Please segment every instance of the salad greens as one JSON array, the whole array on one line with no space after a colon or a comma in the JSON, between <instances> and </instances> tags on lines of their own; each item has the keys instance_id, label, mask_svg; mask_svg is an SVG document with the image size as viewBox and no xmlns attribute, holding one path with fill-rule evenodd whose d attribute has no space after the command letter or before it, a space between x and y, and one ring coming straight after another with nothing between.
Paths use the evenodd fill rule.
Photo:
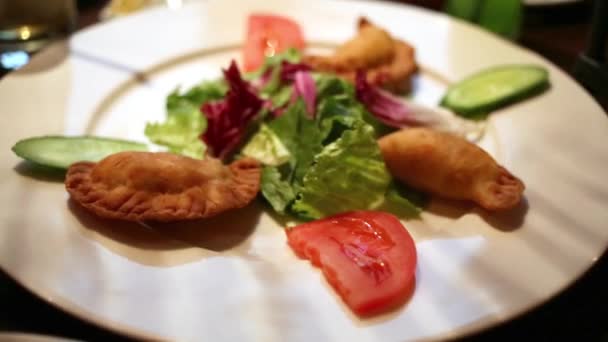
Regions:
<instances>
[{"instance_id":1,"label":"salad greens","mask_svg":"<svg viewBox=\"0 0 608 342\"><path fill-rule=\"evenodd\" d=\"M241 151L242 155L256 159L265 165L276 166L280 165L288 161L291 155L279 137L269 128L267 124L262 123L259 128L258 132L250 140Z\"/></svg>"},{"instance_id":2,"label":"salad greens","mask_svg":"<svg viewBox=\"0 0 608 342\"><path fill-rule=\"evenodd\" d=\"M254 81L262 79L266 76L267 78L272 72L279 73L281 71L276 71L276 67L280 66L284 61L291 63L299 63L301 60L301 54L296 48L290 48L282 52L266 58L263 65L256 71L244 74L244 78L249 81ZM273 76L278 77L278 74L276 74Z\"/></svg>"},{"instance_id":3,"label":"salad greens","mask_svg":"<svg viewBox=\"0 0 608 342\"><path fill-rule=\"evenodd\" d=\"M303 100L296 102L280 117L270 122L267 126L284 145L289 152L289 160L282 164L265 166L262 177L262 193L276 212L283 214L290 214L302 219L314 219L349 210L382 208L405 217L415 217L419 215L421 202L417 193L398 191L390 174L386 168L376 141L377 133L373 126L363 120L365 109L359 106L345 107L339 103L343 93L337 93L338 99L326 98L318 106L324 108L315 119L308 117ZM267 134L261 130L251 138L252 142L260 135ZM414 201L410 202L408 197L412 197Z\"/></svg>"},{"instance_id":4,"label":"salad greens","mask_svg":"<svg viewBox=\"0 0 608 342\"><path fill-rule=\"evenodd\" d=\"M304 102L300 100L293 105L281 116L268 124L268 128L283 142L290 154L290 158L285 164L278 166L266 166L262 178L262 193L277 212L292 214L303 219L313 219L348 210L375 208L383 202L384 196L392 179L385 166L377 144L373 127L354 115L350 120L338 120L336 116L319 116L316 120L307 116Z\"/></svg>"},{"instance_id":5,"label":"salad greens","mask_svg":"<svg viewBox=\"0 0 608 342\"><path fill-rule=\"evenodd\" d=\"M145 133L154 142L167 146L173 152L201 158L204 154L225 159L229 156L254 158L262 163L261 194L277 213L305 220L315 219L340 212L381 208L406 217L416 217L420 212L421 202L417 193L400 189L385 166L377 141L378 137L394 129L368 110L357 97L357 89L350 83L333 75L311 72L307 65L299 64L300 56L294 49L268 59L259 71L241 76L234 62L224 73L224 80L204 83L181 94L175 91L167 98L167 119L164 123L148 123Z\"/></svg>"},{"instance_id":6,"label":"salad greens","mask_svg":"<svg viewBox=\"0 0 608 342\"><path fill-rule=\"evenodd\" d=\"M329 215L351 210L355 208L370 209L376 208L383 202L385 193L391 181L391 176L386 168L376 141L373 128L361 120L356 120L348 129L344 130L340 137L324 147L322 151L314 156L313 161L304 174L298 193L291 209L298 216L314 219Z\"/></svg>"},{"instance_id":7,"label":"salad greens","mask_svg":"<svg viewBox=\"0 0 608 342\"><path fill-rule=\"evenodd\" d=\"M202 103L212 100L218 100L224 97L228 87L222 79L217 81L212 81L204 82L190 89L181 95L179 89L175 89L168 97L166 103L167 118L165 122L159 123L147 123L145 130L145 135L154 143L168 147L169 151L195 158L202 158L207 147L199 137L207 129L207 120L200 110Z\"/></svg>"},{"instance_id":8,"label":"salad greens","mask_svg":"<svg viewBox=\"0 0 608 342\"><path fill-rule=\"evenodd\" d=\"M205 81L189 89L185 92L181 94L179 92L179 88L174 90L167 98L167 109L170 110L186 103L198 108L205 102L212 100L218 100L223 98L228 90L228 86L222 78L214 81Z\"/></svg>"},{"instance_id":9,"label":"salad greens","mask_svg":"<svg viewBox=\"0 0 608 342\"><path fill-rule=\"evenodd\" d=\"M265 101L257 94L256 89L243 79L236 64L233 60L228 69L223 70L224 78L229 87L224 99L213 101L208 101L202 104L202 111L208 122L208 127L201 137L208 146L211 155L225 160L231 157L242 143L255 123L265 116Z\"/></svg>"},{"instance_id":10,"label":"salad greens","mask_svg":"<svg viewBox=\"0 0 608 342\"><path fill-rule=\"evenodd\" d=\"M244 155L253 157L257 155L274 156L278 146L284 146L290 156L282 163L267 163L263 171L261 187L263 195L277 213L294 215L302 219L314 219L349 210L378 208L384 206L393 212L408 217L416 217L420 214L419 202L413 203L408 200L409 193L397 193L394 189L393 180L385 165L376 141L377 137L390 129L371 115L355 97L355 88L349 83L332 75L314 74L317 101L315 118L309 116L305 101L301 99L288 106L280 116L270 121L251 138L250 143L241 151ZM256 144L259 150L252 148L253 142L270 135L276 137L281 144ZM395 210L402 205L406 205L406 210Z\"/></svg>"},{"instance_id":11,"label":"salad greens","mask_svg":"<svg viewBox=\"0 0 608 342\"><path fill-rule=\"evenodd\" d=\"M276 212L280 214L286 214L291 203L295 200L296 196L293 186L289 182L289 168L273 167L267 167L269 166L263 168L261 179L261 188L262 194Z\"/></svg>"}]
</instances>

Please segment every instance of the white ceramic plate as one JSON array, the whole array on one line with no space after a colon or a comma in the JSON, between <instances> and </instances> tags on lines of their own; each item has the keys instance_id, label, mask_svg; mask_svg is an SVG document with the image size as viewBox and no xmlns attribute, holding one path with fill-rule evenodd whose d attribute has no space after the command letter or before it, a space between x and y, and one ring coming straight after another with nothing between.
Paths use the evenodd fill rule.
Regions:
<instances>
[{"instance_id":1,"label":"white ceramic plate","mask_svg":"<svg viewBox=\"0 0 608 342\"><path fill-rule=\"evenodd\" d=\"M141 337L209 341L401 341L461 336L506 320L545 301L572 282L593 263L607 246L608 192L605 168L608 163L608 121L600 107L568 76L542 58L472 26L421 9L376 2L354 1L309 1L294 2L274 1L219 1L191 4L176 12L158 8L94 27L74 36L67 45L56 45L36 56L32 64L0 81L0 100L3 118L0 139L0 266L34 293L82 318L121 332ZM94 134L143 140L144 122L163 118L165 95L178 85L189 86L205 78L218 76L220 68L239 55L247 15L254 10L285 14L299 21L314 48L334 45L352 36L357 16L364 14L417 47L417 58L424 69L415 84L414 99L435 105L448 83L483 68L504 63L533 63L543 65L550 71L552 88L543 95L493 113L482 146L527 183L525 205L510 214L491 216L467 206L434 202L420 221L405 222L417 242L419 257L416 292L406 306L393 313L369 320L358 320L345 308L315 267L293 256L280 226L256 204L247 209L209 222L208 227L178 226L171 230L154 231L133 225L97 220L70 204L62 184L49 179L28 177L28 170L9 149L19 138L47 134Z\"/></svg>"}]
</instances>

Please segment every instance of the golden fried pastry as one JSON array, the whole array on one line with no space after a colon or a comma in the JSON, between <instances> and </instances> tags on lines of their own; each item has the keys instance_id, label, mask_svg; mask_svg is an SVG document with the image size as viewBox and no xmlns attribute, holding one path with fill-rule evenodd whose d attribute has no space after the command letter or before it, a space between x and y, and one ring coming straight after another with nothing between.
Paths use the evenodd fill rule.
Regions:
<instances>
[{"instance_id":1,"label":"golden fried pastry","mask_svg":"<svg viewBox=\"0 0 608 342\"><path fill-rule=\"evenodd\" d=\"M404 93L409 91L411 86L411 78L417 70L417 66L414 58L415 52L414 48L403 41L394 40L394 59L389 63L383 64L375 68L370 69L367 74L368 83L380 86L390 91L397 93ZM346 77L354 80L355 74L350 72Z\"/></svg>"},{"instance_id":2,"label":"golden fried pastry","mask_svg":"<svg viewBox=\"0 0 608 342\"><path fill-rule=\"evenodd\" d=\"M327 56L308 55L304 57L304 62L317 71L334 73L354 83L357 70L367 71L368 82L395 92L404 92L409 90L411 77L418 69L414 58L415 52L414 48L403 41L394 39L384 30L372 24L366 18L360 18L359 23L359 30L356 36L336 49L333 55Z\"/></svg>"},{"instance_id":3,"label":"golden fried pastry","mask_svg":"<svg viewBox=\"0 0 608 342\"><path fill-rule=\"evenodd\" d=\"M216 159L210 158L199 160L170 153L134 152L121 152L109 156L97 163L87 162L79 162L71 165L67 172L65 183L66 189L74 200L100 217L133 221L171 221L195 219L210 217L231 209L244 207L254 199L259 190L261 170L259 163L253 159L247 158L236 161L227 166Z\"/></svg>"},{"instance_id":4,"label":"golden fried pastry","mask_svg":"<svg viewBox=\"0 0 608 342\"><path fill-rule=\"evenodd\" d=\"M401 130L385 136L379 140L379 145L388 169L398 179L411 186L444 198L472 200L487 210L500 210L512 208L520 202L524 188L524 184L503 167L499 165L489 154L479 147L458 136L445 132L436 131L428 128L410 128Z\"/></svg>"},{"instance_id":5,"label":"golden fried pastry","mask_svg":"<svg viewBox=\"0 0 608 342\"><path fill-rule=\"evenodd\" d=\"M307 57L318 61L320 67L329 68L335 68L339 71L346 70L354 70L364 68L371 68L388 63L394 58L394 52L393 39L385 30L373 25L363 17L359 22L359 27L357 36L352 39L347 41L341 46L337 47L333 55L329 57L313 56Z\"/></svg>"}]
</instances>

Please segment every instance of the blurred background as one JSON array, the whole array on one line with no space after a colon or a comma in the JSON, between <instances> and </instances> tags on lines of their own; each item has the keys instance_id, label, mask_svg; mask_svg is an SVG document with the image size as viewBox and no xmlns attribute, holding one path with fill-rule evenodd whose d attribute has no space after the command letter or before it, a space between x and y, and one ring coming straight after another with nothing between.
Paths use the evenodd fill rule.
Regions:
<instances>
[{"instance_id":1,"label":"blurred background","mask_svg":"<svg viewBox=\"0 0 608 342\"><path fill-rule=\"evenodd\" d=\"M606 66L606 52L608 27L608 4L602 0L394 0L392 2L415 5L444 13L470 22L539 53L569 73L592 92L604 108L608 108L608 73ZM165 6L177 9L190 0L51 0L47 1L31 0L0 0L0 77L28 62L31 55L54 39L62 37L99 22L130 14L152 6Z\"/></svg>"},{"instance_id":2,"label":"blurred background","mask_svg":"<svg viewBox=\"0 0 608 342\"><path fill-rule=\"evenodd\" d=\"M391 2L415 5L468 21L540 54L568 73L589 90L604 108L608 109L608 73L606 65L606 53L608 49L608 0L395 0ZM165 6L177 9L190 0L0 0L0 79L9 72L27 63L32 55L54 40L67 36L94 24L143 10L150 6ZM497 341L518 339L547 340L608 341L608 267L605 256L577 283L546 305L502 326L468 338L472 341ZM89 341L126 340L124 338L81 321L50 306L29 293L0 270L0 332L19 331L67 337Z\"/></svg>"}]
</instances>

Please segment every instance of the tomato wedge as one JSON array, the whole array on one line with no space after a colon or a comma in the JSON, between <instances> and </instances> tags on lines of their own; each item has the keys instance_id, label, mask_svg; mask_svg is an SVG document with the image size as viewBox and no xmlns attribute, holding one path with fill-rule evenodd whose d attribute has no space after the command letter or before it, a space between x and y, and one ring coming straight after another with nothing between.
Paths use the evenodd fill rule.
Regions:
<instances>
[{"instance_id":1,"label":"tomato wedge","mask_svg":"<svg viewBox=\"0 0 608 342\"><path fill-rule=\"evenodd\" d=\"M247 36L243 52L244 70L249 71L255 70L263 64L265 57L280 53L292 47L301 50L304 48L305 44L302 32L298 24L294 21L285 17L275 15L257 14L249 15L248 21Z\"/></svg>"},{"instance_id":2,"label":"tomato wedge","mask_svg":"<svg viewBox=\"0 0 608 342\"><path fill-rule=\"evenodd\" d=\"M303 224L287 230L288 243L295 253L302 258L310 260L313 265L321 268L325 277L352 311L361 316L368 316L384 312L403 304L410 296L415 286L415 273L417 257L415 244L409 233L396 217L388 213L376 211L354 211Z\"/></svg>"}]
</instances>

